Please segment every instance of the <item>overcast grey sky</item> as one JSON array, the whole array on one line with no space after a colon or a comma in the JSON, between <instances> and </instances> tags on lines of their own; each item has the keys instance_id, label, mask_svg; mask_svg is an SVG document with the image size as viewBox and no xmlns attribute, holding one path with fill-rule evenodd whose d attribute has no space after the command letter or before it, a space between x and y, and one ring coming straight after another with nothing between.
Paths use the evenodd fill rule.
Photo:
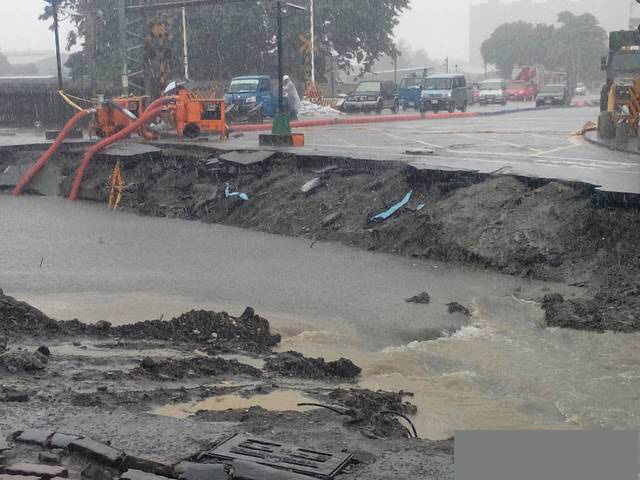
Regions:
<instances>
[{"instance_id":1,"label":"overcast grey sky","mask_svg":"<svg viewBox=\"0 0 640 480\"><path fill-rule=\"evenodd\" d=\"M434 58L442 58L448 56L458 58L467 56L468 5L472 2L477 4L479 0L412 0L411 10L403 15L397 33L397 37L408 41L417 48L423 48ZM44 0L22 0L13 2L11 8L4 8L0 23L0 51L29 49L33 50L50 49L53 44L53 34L47 30L47 24L36 19L44 4ZM68 22L63 22L63 30L68 30ZM2 0L3 4L10 0Z\"/></svg>"}]
</instances>

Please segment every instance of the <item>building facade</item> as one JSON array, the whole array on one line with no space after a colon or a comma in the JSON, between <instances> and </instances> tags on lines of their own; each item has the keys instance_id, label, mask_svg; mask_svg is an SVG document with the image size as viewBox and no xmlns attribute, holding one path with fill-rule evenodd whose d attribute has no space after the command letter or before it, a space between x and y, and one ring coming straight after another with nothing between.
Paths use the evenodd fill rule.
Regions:
<instances>
[{"instance_id":1,"label":"building facade","mask_svg":"<svg viewBox=\"0 0 640 480\"><path fill-rule=\"evenodd\" d=\"M551 24L556 22L558 13L565 11L570 11L575 14L591 13L597 18L602 26L608 31L626 29L633 22L632 18L637 17L640 24L640 11L634 14L637 5L635 0L548 0L544 1L522 0L507 2L500 0L487 0L482 3L471 5L470 10L469 46L470 58L470 63L475 66L483 65L484 61L480 52L481 45L493 32L497 27L504 23L520 21Z\"/></svg>"}]
</instances>

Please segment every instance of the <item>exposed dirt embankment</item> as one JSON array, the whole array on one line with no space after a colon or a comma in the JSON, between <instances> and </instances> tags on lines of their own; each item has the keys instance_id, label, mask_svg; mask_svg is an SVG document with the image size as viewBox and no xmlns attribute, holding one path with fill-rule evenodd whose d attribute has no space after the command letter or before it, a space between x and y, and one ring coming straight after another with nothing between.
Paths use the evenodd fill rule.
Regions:
<instances>
[{"instance_id":1,"label":"exposed dirt embankment","mask_svg":"<svg viewBox=\"0 0 640 480\"><path fill-rule=\"evenodd\" d=\"M123 174L127 185L123 206L145 215L185 218L249 228L272 233L309 238L311 247L314 241L334 241L362 248L488 268L509 274L586 286L589 292L584 299L547 312L550 325L602 331L606 329L628 331L640 329L640 214L636 206L600 206L594 191L584 186L503 176L495 177L465 172L419 171L403 165L314 158L276 157L267 163L246 167L206 156L187 157L166 151L163 157L123 165ZM90 166L80 193L80 198L104 202L107 195L107 180L114 164L103 161ZM384 221L372 221L373 217L402 200L408 192L413 192L409 202ZM71 173L77 159L68 155L61 171ZM226 194L224 190L247 193L248 200ZM68 192L69 178L62 182L62 194Z\"/></svg>"}]
</instances>

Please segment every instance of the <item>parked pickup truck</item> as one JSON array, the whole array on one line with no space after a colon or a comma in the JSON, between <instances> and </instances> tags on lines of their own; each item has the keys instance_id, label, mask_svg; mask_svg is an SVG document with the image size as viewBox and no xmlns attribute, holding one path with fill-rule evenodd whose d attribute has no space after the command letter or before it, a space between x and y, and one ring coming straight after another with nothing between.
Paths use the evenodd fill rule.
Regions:
<instances>
[{"instance_id":1,"label":"parked pickup truck","mask_svg":"<svg viewBox=\"0 0 640 480\"><path fill-rule=\"evenodd\" d=\"M374 111L378 113L382 113L383 109L388 108L394 113L398 112L400 107L398 95L393 82L369 81L364 81L359 83L355 90L348 95L341 108L347 112L359 111L370 112Z\"/></svg>"},{"instance_id":2,"label":"parked pickup truck","mask_svg":"<svg viewBox=\"0 0 640 480\"><path fill-rule=\"evenodd\" d=\"M277 95L273 95L272 82L270 77L257 75L259 76L245 76L233 78L225 94L226 113L226 117L230 123L238 123L242 122L257 123L262 123L265 117L273 117L277 108Z\"/></svg>"}]
</instances>

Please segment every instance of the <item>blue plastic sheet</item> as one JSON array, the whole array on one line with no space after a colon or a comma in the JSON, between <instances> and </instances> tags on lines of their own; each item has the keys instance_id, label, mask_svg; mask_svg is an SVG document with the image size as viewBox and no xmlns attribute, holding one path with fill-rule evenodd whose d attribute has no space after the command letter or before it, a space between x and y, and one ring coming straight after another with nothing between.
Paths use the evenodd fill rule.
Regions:
<instances>
[{"instance_id":1,"label":"blue plastic sheet","mask_svg":"<svg viewBox=\"0 0 640 480\"><path fill-rule=\"evenodd\" d=\"M387 210L371 218L372 221L383 221L387 219L400 209L409 203L413 192L410 190L400 202L391 207Z\"/></svg>"},{"instance_id":2,"label":"blue plastic sheet","mask_svg":"<svg viewBox=\"0 0 640 480\"><path fill-rule=\"evenodd\" d=\"M225 197L239 196L242 200L247 201L249 200L249 196L245 193L237 192L231 192L231 187L229 183L225 183Z\"/></svg>"}]
</instances>

